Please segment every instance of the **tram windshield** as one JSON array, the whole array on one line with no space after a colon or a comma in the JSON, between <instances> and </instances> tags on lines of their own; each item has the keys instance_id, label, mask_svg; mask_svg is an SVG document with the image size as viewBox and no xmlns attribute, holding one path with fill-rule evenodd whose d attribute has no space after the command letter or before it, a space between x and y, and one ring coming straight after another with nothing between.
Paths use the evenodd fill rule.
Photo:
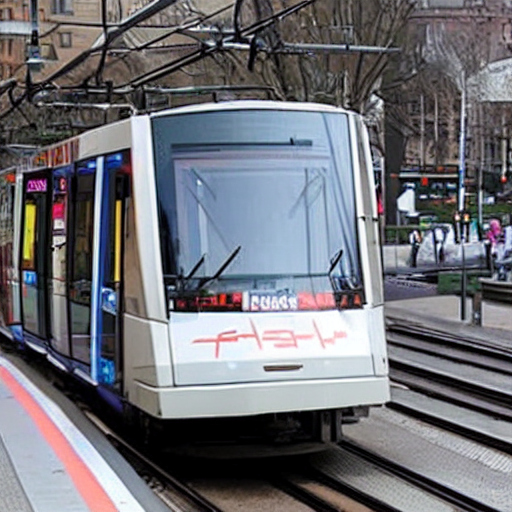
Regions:
<instances>
[{"instance_id":1,"label":"tram windshield","mask_svg":"<svg viewBox=\"0 0 512 512\"><path fill-rule=\"evenodd\" d=\"M187 282L188 289L212 288L218 291L273 289L328 291L333 285L340 290L361 287L360 265L357 244L353 175L346 115L311 112L269 111L230 111L157 118L155 124L157 175L164 275Z\"/></svg>"}]
</instances>

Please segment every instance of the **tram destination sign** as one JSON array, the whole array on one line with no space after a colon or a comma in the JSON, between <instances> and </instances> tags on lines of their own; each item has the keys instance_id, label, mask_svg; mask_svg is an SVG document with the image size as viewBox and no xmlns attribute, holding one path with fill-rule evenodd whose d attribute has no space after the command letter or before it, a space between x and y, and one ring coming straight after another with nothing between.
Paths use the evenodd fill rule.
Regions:
<instances>
[{"instance_id":1,"label":"tram destination sign","mask_svg":"<svg viewBox=\"0 0 512 512\"><path fill-rule=\"evenodd\" d=\"M27 181L26 190L28 192L46 192L47 188L47 179L45 178L39 178L37 179L30 179Z\"/></svg>"}]
</instances>

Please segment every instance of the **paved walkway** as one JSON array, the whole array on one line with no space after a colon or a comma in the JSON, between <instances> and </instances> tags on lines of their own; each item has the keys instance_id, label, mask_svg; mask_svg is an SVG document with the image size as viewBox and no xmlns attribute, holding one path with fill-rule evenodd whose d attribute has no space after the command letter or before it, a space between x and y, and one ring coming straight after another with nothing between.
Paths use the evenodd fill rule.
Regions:
<instances>
[{"instance_id":1,"label":"paved walkway","mask_svg":"<svg viewBox=\"0 0 512 512\"><path fill-rule=\"evenodd\" d=\"M385 308L387 320L392 322L394 319L419 324L433 330L445 332L493 343L500 346L512 349L512 305L503 305L494 303L484 302L482 306L482 312L483 326L472 325L472 304L469 298L466 307L467 319L462 321L460 315L460 297L452 295L440 296L417 298L387 302Z\"/></svg>"},{"instance_id":2,"label":"paved walkway","mask_svg":"<svg viewBox=\"0 0 512 512\"><path fill-rule=\"evenodd\" d=\"M170 510L151 490L146 483L78 408L54 388L51 383L22 364L18 366L0 354L0 512L162 512Z\"/></svg>"}]
</instances>

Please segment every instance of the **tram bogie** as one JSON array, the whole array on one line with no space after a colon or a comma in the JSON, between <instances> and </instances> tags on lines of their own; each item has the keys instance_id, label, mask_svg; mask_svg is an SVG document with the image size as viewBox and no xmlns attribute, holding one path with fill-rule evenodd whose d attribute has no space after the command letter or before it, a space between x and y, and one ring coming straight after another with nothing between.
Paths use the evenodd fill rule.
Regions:
<instances>
[{"instance_id":1,"label":"tram bogie","mask_svg":"<svg viewBox=\"0 0 512 512\"><path fill-rule=\"evenodd\" d=\"M89 384L112 408L151 423L183 425L183 438L207 425L219 425L207 431L234 438L246 429L249 437L295 442L308 438L323 442L338 441L343 417L351 421L370 405L382 404L390 397L384 329L383 300L373 175L367 135L361 118L353 113L323 105L268 102L233 102L191 106L132 118L97 129L45 149L20 167L0 172L0 330L15 341L46 355L51 364Z\"/></svg>"}]
</instances>

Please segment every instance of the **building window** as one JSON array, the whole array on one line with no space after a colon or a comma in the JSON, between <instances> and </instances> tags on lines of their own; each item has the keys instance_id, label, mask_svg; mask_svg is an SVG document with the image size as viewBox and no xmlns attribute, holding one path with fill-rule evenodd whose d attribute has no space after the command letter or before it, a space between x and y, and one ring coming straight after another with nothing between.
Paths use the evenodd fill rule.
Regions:
<instances>
[{"instance_id":1,"label":"building window","mask_svg":"<svg viewBox=\"0 0 512 512\"><path fill-rule=\"evenodd\" d=\"M73 13L73 0L52 0L52 13L55 14L61 14L72 15Z\"/></svg>"},{"instance_id":2,"label":"building window","mask_svg":"<svg viewBox=\"0 0 512 512\"><path fill-rule=\"evenodd\" d=\"M60 42L60 47L63 48L68 48L72 47L72 33L70 32L61 32L60 34L59 32Z\"/></svg>"},{"instance_id":3,"label":"building window","mask_svg":"<svg viewBox=\"0 0 512 512\"><path fill-rule=\"evenodd\" d=\"M2 8L4 9L0 9L0 21L8 21L12 20L12 8Z\"/></svg>"}]
</instances>

